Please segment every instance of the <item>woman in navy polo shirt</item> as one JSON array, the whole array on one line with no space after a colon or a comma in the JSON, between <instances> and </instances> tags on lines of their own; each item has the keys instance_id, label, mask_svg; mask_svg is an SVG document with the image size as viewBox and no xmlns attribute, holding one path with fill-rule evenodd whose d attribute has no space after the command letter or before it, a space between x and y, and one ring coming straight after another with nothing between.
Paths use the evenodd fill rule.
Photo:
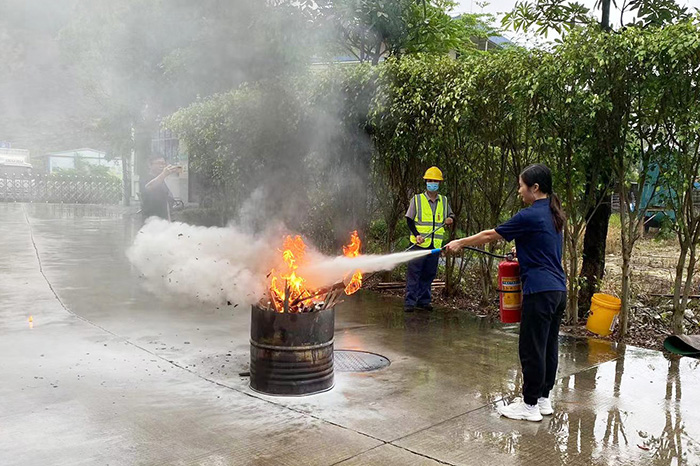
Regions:
<instances>
[{"instance_id":1,"label":"woman in navy polo shirt","mask_svg":"<svg viewBox=\"0 0 700 466\"><path fill-rule=\"evenodd\" d=\"M543 415L549 415L554 412L548 395L554 386L558 361L558 333L566 303L566 279L562 264L563 231L565 219L558 197L553 193L551 171L545 165L535 164L526 168L520 175L518 192L524 203L532 206L520 211L508 221L494 229L483 231L475 235L451 242L447 247L450 252L458 252L465 246L477 246L500 240L515 241L519 261L523 295L522 315L519 342L519 354L523 372L523 400L500 408L499 412L508 418L541 421Z\"/></svg>"}]
</instances>

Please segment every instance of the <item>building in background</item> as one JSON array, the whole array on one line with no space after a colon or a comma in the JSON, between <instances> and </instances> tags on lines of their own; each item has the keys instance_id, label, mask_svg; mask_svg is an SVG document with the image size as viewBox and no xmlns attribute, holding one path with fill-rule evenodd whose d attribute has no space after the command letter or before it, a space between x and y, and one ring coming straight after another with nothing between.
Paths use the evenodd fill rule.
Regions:
<instances>
[{"instance_id":1,"label":"building in background","mask_svg":"<svg viewBox=\"0 0 700 466\"><path fill-rule=\"evenodd\" d=\"M502 36L498 36L494 35L487 38L472 38L476 45L478 50L489 51L493 51L507 47L516 45L507 38Z\"/></svg>"},{"instance_id":2,"label":"building in background","mask_svg":"<svg viewBox=\"0 0 700 466\"><path fill-rule=\"evenodd\" d=\"M12 148L10 143L2 141L0 141L0 174L16 175L19 174L27 174L31 172L32 166L30 162L30 151L25 149Z\"/></svg>"},{"instance_id":3,"label":"building in background","mask_svg":"<svg viewBox=\"0 0 700 466\"><path fill-rule=\"evenodd\" d=\"M53 152L33 157L35 168L40 169L46 173L55 173L64 170L76 170L80 171L82 165L102 166L107 167L109 174L122 179L122 173L121 160L117 159L113 160L107 159L106 152L88 148L82 148Z\"/></svg>"}]
</instances>

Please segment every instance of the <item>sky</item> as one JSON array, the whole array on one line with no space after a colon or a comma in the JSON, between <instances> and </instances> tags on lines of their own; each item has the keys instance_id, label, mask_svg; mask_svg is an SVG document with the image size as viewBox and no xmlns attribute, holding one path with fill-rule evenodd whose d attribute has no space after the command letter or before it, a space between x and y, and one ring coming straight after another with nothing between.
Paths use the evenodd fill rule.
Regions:
<instances>
[{"instance_id":1,"label":"sky","mask_svg":"<svg viewBox=\"0 0 700 466\"><path fill-rule=\"evenodd\" d=\"M455 0L459 4L454 13L490 13L496 15L499 21L502 14L512 10L517 0ZM508 31L504 35L509 38L523 44L537 42L534 38ZM700 0L676 0L681 4L688 7L691 11L694 8L700 8ZM599 17L600 12L593 9L596 0L576 0L593 10L595 15ZM611 13L611 21L619 23L619 10L613 6ZM628 12L627 16L631 19ZM550 39L554 37L550 35ZM530 0L533 2L537 0Z\"/></svg>"},{"instance_id":2,"label":"sky","mask_svg":"<svg viewBox=\"0 0 700 466\"><path fill-rule=\"evenodd\" d=\"M516 0L461 0L456 0L459 4L457 10L459 13L470 12L476 13L481 12L493 13L493 14L510 11L516 3ZM700 8L700 0L680 0L680 3L692 8L695 7ZM578 0L579 2L592 9L595 2L595 0ZM486 5L483 9L476 4L484 4L485 2ZM615 17L614 12L611 16Z\"/></svg>"}]
</instances>

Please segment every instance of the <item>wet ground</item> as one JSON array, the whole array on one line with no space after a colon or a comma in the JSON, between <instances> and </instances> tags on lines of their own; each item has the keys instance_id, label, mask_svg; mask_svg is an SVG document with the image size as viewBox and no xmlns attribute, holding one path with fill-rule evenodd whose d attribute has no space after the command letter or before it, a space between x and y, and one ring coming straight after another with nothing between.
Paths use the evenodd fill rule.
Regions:
<instances>
[{"instance_id":1,"label":"wet ground","mask_svg":"<svg viewBox=\"0 0 700 466\"><path fill-rule=\"evenodd\" d=\"M0 204L0 277L0 465L337 465L527 465L700 464L700 361L600 341L561 337L560 377L553 394L556 413L539 424L499 418L495 407L517 396L521 378L517 357L517 326L500 326L461 312L403 313L400 300L359 292L337 309L335 349L357 349L381 354L391 359L391 366L371 373L336 373L336 387L328 393L298 398L271 397L252 392L241 372L247 370L250 315L247 309L163 301L146 292L123 254L138 229L138 219L114 207Z\"/></svg>"}]
</instances>

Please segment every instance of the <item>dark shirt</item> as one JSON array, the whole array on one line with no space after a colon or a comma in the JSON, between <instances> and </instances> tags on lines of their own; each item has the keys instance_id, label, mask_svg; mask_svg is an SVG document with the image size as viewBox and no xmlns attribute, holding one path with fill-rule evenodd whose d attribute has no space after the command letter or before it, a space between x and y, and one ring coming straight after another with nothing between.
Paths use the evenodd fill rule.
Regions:
<instances>
[{"instance_id":1,"label":"dark shirt","mask_svg":"<svg viewBox=\"0 0 700 466\"><path fill-rule=\"evenodd\" d=\"M563 234L555 230L554 222L549 205L549 199L542 199L537 201L530 207L522 210L509 220L495 229L498 234L508 241L515 240L524 295L548 291L566 291L566 278L562 265Z\"/></svg>"},{"instance_id":2,"label":"dark shirt","mask_svg":"<svg viewBox=\"0 0 700 466\"><path fill-rule=\"evenodd\" d=\"M151 190L146 190L146 186L154 177L147 180L141 180L140 183L141 210L144 218L154 216L169 220L168 213L168 208L173 198L169 189L165 183L157 185Z\"/></svg>"}]
</instances>

